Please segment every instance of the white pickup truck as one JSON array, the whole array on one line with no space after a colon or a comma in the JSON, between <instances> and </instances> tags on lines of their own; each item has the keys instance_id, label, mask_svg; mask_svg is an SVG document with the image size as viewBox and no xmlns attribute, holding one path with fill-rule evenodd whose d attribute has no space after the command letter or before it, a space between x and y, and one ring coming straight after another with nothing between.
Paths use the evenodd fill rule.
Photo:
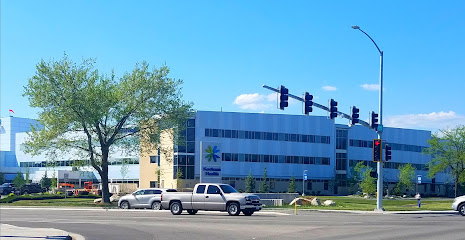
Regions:
<instances>
[{"instance_id":1,"label":"white pickup truck","mask_svg":"<svg viewBox=\"0 0 465 240\"><path fill-rule=\"evenodd\" d=\"M193 192L186 193L180 192L166 192L162 194L161 199L162 209L169 209L173 215L177 215L181 214L183 210L187 210L188 213L192 215L197 213L198 210L215 211L227 211L232 216L237 216L243 211L244 215L251 216L255 211L259 211L262 208L259 197L255 195L246 193L239 193L231 186L227 184L200 183L196 185Z\"/></svg>"}]
</instances>

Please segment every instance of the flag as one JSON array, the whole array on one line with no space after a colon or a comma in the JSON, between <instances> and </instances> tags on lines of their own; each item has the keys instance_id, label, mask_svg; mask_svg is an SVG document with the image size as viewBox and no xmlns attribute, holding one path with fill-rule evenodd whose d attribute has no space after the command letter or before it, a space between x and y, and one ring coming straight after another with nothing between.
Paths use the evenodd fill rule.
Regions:
<instances>
[{"instance_id":1,"label":"flag","mask_svg":"<svg viewBox=\"0 0 465 240\"><path fill-rule=\"evenodd\" d=\"M14 112L14 111L10 109L9 108L9 112L15 113Z\"/></svg>"}]
</instances>

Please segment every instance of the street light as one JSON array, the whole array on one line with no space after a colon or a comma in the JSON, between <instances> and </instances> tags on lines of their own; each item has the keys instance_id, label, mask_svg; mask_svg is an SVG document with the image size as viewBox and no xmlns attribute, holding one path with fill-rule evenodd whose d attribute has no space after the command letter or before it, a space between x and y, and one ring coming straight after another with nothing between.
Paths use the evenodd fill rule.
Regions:
<instances>
[{"instance_id":1,"label":"street light","mask_svg":"<svg viewBox=\"0 0 465 240\"><path fill-rule=\"evenodd\" d=\"M351 27L354 28L352 29L359 30L367 36L373 43L377 49L380 55L380 66L379 87L380 87L379 94L379 124L377 130L376 128L378 135L378 139L382 139L382 135L383 125L382 126L383 113L382 109L383 105L383 51L381 50L380 49L376 43L367 33L362 30L359 26L356 25ZM383 211L382 205L383 185L382 166L382 162L378 162L377 165L378 174L377 187L377 206L376 210L379 211Z\"/></svg>"},{"instance_id":2,"label":"street light","mask_svg":"<svg viewBox=\"0 0 465 240\"><path fill-rule=\"evenodd\" d=\"M307 174L308 170L304 170L303 173L303 181L302 181L303 183L302 196L305 196L305 182L307 179Z\"/></svg>"}]
</instances>

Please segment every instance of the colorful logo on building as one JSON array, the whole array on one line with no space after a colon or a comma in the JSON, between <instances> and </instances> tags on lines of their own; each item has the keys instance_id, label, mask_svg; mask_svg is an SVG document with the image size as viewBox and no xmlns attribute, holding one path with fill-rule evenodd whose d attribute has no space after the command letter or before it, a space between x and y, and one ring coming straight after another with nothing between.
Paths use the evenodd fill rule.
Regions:
<instances>
[{"instance_id":1,"label":"colorful logo on building","mask_svg":"<svg viewBox=\"0 0 465 240\"><path fill-rule=\"evenodd\" d=\"M218 162L216 161L221 157L215 154L220 152L220 150L216 147L218 146L214 146L212 149L212 146L207 146L209 147L205 150L208 154L206 156L206 160L207 158L210 163L213 159L214 162Z\"/></svg>"}]
</instances>

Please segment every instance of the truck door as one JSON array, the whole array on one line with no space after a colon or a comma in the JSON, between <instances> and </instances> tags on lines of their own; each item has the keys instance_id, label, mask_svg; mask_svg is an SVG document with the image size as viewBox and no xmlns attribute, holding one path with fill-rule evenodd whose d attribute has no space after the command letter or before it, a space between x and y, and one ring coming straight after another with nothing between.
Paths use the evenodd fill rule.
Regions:
<instances>
[{"instance_id":1,"label":"truck door","mask_svg":"<svg viewBox=\"0 0 465 240\"><path fill-rule=\"evenodd\" d=\"M208 210L225 210L226 208L226 201L221 191L218 186L213 185L209 185L207 191L205 195L205 209Z\"/></svg>"},{"instance_id":2,"label":"truck door","mask_svg":"<svg viewBox=\"0 0 465 240\"><path fill-rule=\"evenodd\" d=\"M200 210L206 209L205 208L205 193L206 185L198 185L196 190L193 194L192 197L192 203L193 209Z\"/></svg>"}]
</instances>

